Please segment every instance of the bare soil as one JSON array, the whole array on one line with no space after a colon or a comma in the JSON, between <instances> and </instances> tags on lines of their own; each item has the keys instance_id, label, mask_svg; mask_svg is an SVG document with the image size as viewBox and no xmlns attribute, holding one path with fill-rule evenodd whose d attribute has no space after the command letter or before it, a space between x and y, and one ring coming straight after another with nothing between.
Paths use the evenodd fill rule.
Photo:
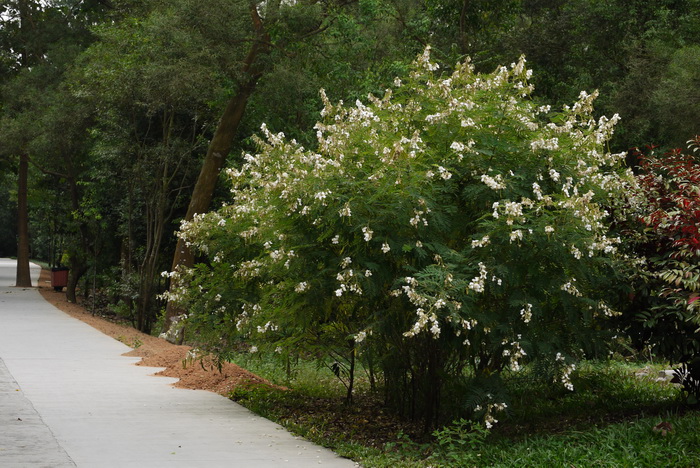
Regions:
<instances>
[{"instance_id":1,"label":"bare soil","mask_svg":"<svg viewBox=\"0 0 700 468\"><path fill-rule=\"evenodd\" d=\"M113 322L103 317L93 315L81 305L67 302L65 292L56 292L50 285L50 271L44 269L41 273L38 289L45 300L69 315L87 324L134 349L123 355L143 358L137 365L152 367L161 367L166 368L155 374L179 379L175 386L181 388L207 390L228 397L231 391L238 386L263 385L275 386L264 379L232 363L223 363L221 371L208 360L203 361L187 359L191 347L171 344L166 340L145 334L128 325Z\"/></svg>"}]
</instances>

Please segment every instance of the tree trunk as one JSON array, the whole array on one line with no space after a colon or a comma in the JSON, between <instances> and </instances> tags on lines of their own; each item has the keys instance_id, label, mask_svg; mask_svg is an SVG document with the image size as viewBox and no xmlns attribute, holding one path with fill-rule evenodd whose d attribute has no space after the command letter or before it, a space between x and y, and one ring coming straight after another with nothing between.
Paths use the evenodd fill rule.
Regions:
<instances>
[{"instance_id":1,"label":"tree trunk","mask_svg":"<svg viewBox=\"0 0 700 468\"><path fill-rule=\"evenodd\" d=\"M28 214L28 154L24 151L20 154L18 177L18 222L17 231L18 235L17 254L16 287L32 287L31 277L29 263L30 252L29 243Z\"/></svg>"},{"instance_id":2,"label":"tree trunk","mask_svg":"<svg viewBox=\"0 0 700 468\"><path fill-rule=\"evenodd\" d=\"M77 303L76 289L80 280L89 269L86 262L81 259L71 255L69 262L70 268L70 272L66 288L66 298L69 303Z\"/></svg>"},{"instance_id":3,"label":"tree trunk","mask_svg":"<svg viewBox=\"0 0 700 468\"><path fill-rule=\"evenodd\" d=\"M20 153L18 176L18 198L17 235L18 235L17 254L16 287L32 287L31 277L29 265L30 250L29 243L29 230L28 226L29 222L28 205L28 172L29 154L24 149ZM29 66L29 50L27 39L31 29L30 12L29 6L26 0L20 0L18 3L20 22L20 32L24 37L24 47L21 51L20 56L21 67L25 68Z\"/></svg>"},{"instance_id":4,"label":"tree trunk","mask_svg":"<svg viewBox=\"0 0 700 468\"><path fill-rule=\"evenodd\" d=\"M226 107L208 148L201 170L194 187L190 203L185 218L186 222L192 220L196 214L206 212L209 208L220 172L231 149L237 130L242 119L249 99L255 89L258 80L263 72L263 68L258 59L269 51L269 36L265 30L254 4L251 8L252 20L257 38L253 43L243 65L243 71L247 77L246 81L242 83L236 95L231 98ZM194 254L181 239L178 239L171 268L172 272L183 267L192 267L194 263ZM169 302L166 309L166 313L162 331L167 332L173 324L173 319L185 312L175 304ZM171 292L177 285L173 281L170 286Z\"/></svg>"},{"instance_id":5,"label":"tree trunk","mask_svg":"<svg viewBox=\"0 0 700 468\"><path fill-rule=\"evenodd\" d=\"M78 283L81 278L89 270L88 256L92 249L90 240L95 243L94 235L91 237L89 229L84 219L77 220L78 234L77 242L69 250L69 260L70 270L69 279L66 288L66 295L68 302L77 303L76 290ZM80 212L80 202L79 185L75 176L75 172L69 159L67 162L67 181L69 185L69 191L72 210L76 213Z\"/></svg>"},{"instance_id":6,"label":"tree trunk","mask_svg":"<svg viewBox=\"0 0 700 468\"><path fill-rule=\"evenodd\" d=\"M348 341L350 352L350 359L348 377L348 382L346 396L346 404L350 405L353 401L353 394L354 388L356 356L357 352L355 339Z\"/></svg>"}]
</instances>

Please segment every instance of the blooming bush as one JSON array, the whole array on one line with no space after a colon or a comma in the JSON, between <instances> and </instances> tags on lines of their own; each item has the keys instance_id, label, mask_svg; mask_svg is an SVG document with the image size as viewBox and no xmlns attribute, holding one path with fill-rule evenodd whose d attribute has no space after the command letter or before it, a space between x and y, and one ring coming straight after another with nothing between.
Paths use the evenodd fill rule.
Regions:
<instances>
[{"instance_id":1,"label":"blooming bush","mask_svg":"<svg viewBox=\"0 0 700 468\"><path fill-rule=\"evenodd\" d=\"M610 154L603 149L619 117L593 119L591 105L597 94L581 93L579 101L557 113L533 101L525 59L486 75L476 74L468 61L457 65L452 75L440 75L427 50L414 63L408 77L397 79L381 98L371 96L353 106L332 103L324 96L323 121L316 125L318 146L310 150L263 126L257 155L246 154L242 167L227 171L232 183L232 202L183 225L179 235L209 259L187 273L190 287L174 294L189 307L188 323L208 349L223 353L239 340L282 353L306 351L344 355L351 374L358 354L370 369L377 362L385 380L387 400L410 414L431 420L440 412L441 390L452 388L466 372L491 386L503 370L517 372L528 359L545 360L557 371L551 376L570 390L575 359L605 349L605 322L617 313L604 300L621 239L608 235L606 206L612 206L630 174L620 169L624 154ZM470 410L482 415L488 426L496 421L494 413L506 407L496 387L469 400Z\"/></svg>"},{"instance_id":2,"label":"blooming bush","mask_svg":"<svg viewBox=\"0 0 700 468\"><path fill-rule=\"evenodd\" d=\"M700 161L698 154L700 139L689 140L691 152L687 152L677 149L662 155L637 153L639 160L638 190L632 197L643 229L643 237L636 248L647 257L647 287L651 292L638 316L645 329L645 338L657 353L669 359L686 361L700 351L700 336L697 332L700 321L700 225Z\"/></svg>"}]
</instances>

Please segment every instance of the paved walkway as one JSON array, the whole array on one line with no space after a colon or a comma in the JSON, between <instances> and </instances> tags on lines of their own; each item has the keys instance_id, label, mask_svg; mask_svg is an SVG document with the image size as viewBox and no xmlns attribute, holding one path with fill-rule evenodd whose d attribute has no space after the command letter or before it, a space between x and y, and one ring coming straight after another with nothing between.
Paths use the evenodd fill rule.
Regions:
<instances>
[{"instance_id":1,"label":"paved walkway","mask_svg":"<svg viewBox=\"0 0 700 468\"><path fill-rule=\"evenodd\" d=\"M62 312L44 301L36 290L9 287L14 284L15 262L0 258L0 468L74 467L99 468L133 467L242 468L294 467L303 468L318 466L348 468L356 466L353 462L290 434L279 426L214 393L174 388L170 385L176 379L151 376L157 369L132 365L139 359L121 356L130 348ZM33 268L34 285L38 280L39 268Z\"/></svg>"}]
</instances>

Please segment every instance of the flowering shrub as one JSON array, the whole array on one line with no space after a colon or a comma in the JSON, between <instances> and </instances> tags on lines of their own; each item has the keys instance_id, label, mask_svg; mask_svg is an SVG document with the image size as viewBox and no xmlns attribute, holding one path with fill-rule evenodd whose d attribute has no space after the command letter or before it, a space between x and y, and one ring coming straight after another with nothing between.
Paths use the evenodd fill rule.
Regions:
<instances>
[{"instance_id":1,"label":"flowering shrub","mask_svg":"<svg viewBox=\"0 0 700 468\"><path fill-rule=\"evenodd\" d=\"M633 198L638 211L638 216L644 228L643 238L638 247L648 258L646 271L652 296L639 317L656 352L672 360L685 360L700 351L700 337L696 331L700 323L700 223L700 161L698 154L700 139L696 138L688 142L692 151L687 154L677 149L663 155L637 153L639 160L638 191Z\"/></svg>"},{"instance_id":2,"label":"flowering shrub","mask_svg":"<svg viewBox=\"0 0 700 468\"><path fill-rule=\"evenodd\" d=\"M620 239L608 235L607 210L630 175L620 169L624 154L610 154L603 150L618 118L592 118L593 95L582 92L579 101L557 113L534 102L525 59L487 75L476 74L468 61L458 65L450 76L440 76L426 49L405 79L397 79L384 96L349 106L331 103L324 94L323 122L316 124L318 146L310 150L263 126L258 155L247 154L241 168L228 170L232 185L232 203L183 225L179 235L210 259L188 273L190 287L175 294L190 307L188 322L209 348L222 353L238 339L282 353L309 350L312 345L347 358L349 372L354 368L354 355L379 364L387 387L387 399L413 415L432 418L439 412L440 392L470 369L478 380L496 377L504 370L517 372L528 359L547 360L557 371L554 378L570 390L575 358L602 348L606 336L604 322L617 313L605 302L606 277L614 263ZM494 413L507 407L496 392L484 392L468 409L482 415L488 426L496 421Z\"/></svg>"}]
</instances>

